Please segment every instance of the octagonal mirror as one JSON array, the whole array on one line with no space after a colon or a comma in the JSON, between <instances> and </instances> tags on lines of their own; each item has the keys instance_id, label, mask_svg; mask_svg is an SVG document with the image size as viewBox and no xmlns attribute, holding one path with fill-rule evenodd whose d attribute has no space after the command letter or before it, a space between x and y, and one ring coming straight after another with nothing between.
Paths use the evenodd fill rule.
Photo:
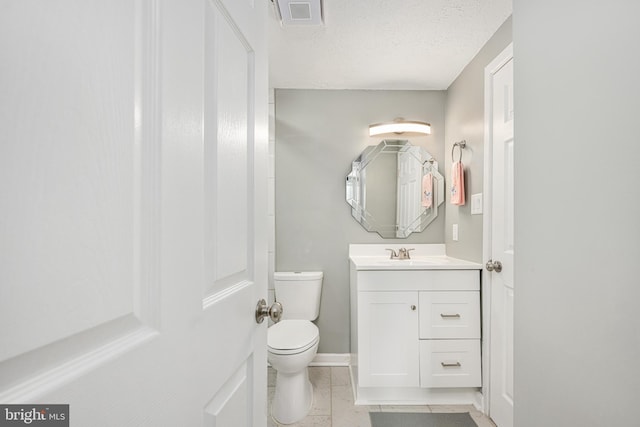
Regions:
<instances>
[{"instance_id":1,"label":"octagonal mirror","mask_svg":"<svg viewBox=\"0 0 640 427\"><path fill-rule=\"evenodd\" d=\"M383 140L379 145L367 147L352 163L352 168L346 179L346 199L350 206L353 218L369 231L376 232L383 238L407 238L411 233L423 231L438 215L438 208L444 201L444 177L438 172L438 164L428 151L421 147L414 146L405 140Z\"/></svg>"}]
</instances>

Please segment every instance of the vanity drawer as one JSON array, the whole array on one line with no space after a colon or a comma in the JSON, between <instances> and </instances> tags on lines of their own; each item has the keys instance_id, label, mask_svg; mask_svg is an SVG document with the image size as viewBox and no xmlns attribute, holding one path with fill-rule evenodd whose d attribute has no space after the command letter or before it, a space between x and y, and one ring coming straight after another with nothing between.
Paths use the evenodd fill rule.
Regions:
<instances>
[{"instance_id":1,"label":"vanity drawer","mask_svg":"<svg viewBox=\"0 0 640 427\"><path fill-rule=\"evenodd\" d=\"M480 340L420 340L420 387L427 388L470 387L481 387Z\"/></svg>"},{"instance_id":2,"label":"vanity drawer","mask_svg":"<svg viewBox=\"0 0 640 427\"><path fill-rule=\"evenodd\" d=\"M479 292L456 291L458 292L419 292L419 335L421 339L480 339L480 301Z\"/></svg>"},{"instance_id":3,"label":"vanity drawer","mask_svg":"<svg viewBox=\"0 0 640 427\"><path fill-rule=\"evenodd\" d=\"M357 281L358 291L397 291L401 290L424 291L479 291L480 287L479 280L479 270L368 270L357 272Z\"/></svg>"}]
</instances>

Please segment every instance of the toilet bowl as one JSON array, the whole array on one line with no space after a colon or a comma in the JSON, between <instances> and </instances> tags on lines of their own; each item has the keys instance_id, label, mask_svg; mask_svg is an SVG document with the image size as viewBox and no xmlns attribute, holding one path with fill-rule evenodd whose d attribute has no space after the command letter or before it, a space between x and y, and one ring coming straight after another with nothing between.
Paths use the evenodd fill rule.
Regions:
<instances>
[{"instance_id":1,"label":"toilet bowl","mask_svg":"<svg viewBox=\"0 0 640 427\"><path fill-rule=\"evenodd\" d=\"M268 339L268 360L277 373L275 392L272 402L271 415L278 423L289 424L294 423L304 418L308 413L313 403L313 389L309 380L307 367L316 355L319 341L319 332L317 326L307 320L284 320L270 328Z\"/></svg>"},{"instance_id":2,"label":"toilet bowl","mask_svg":"<svg viewBox=\"0 0 640 427\"><path fill-rule=\"evenodd\" d=\"M268 328L268 361L277 373L275 391L271 406L271 414L274 420L282 424L292 424L304 418L308 413L313 403L313 387L309 380L307 367L316 355L319 342L319 329L310 321L318 318L322 277L322 272L299 273L285 273L275 272L274 279L276 300L283 305L283 320Z\"/></svg>"}]
</instances>

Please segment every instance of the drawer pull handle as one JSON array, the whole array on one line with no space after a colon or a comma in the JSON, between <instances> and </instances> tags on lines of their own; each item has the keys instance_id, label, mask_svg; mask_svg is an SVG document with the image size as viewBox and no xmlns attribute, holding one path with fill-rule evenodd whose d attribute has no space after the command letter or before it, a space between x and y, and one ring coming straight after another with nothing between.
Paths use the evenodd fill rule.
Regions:
<instances>
[{"instance_id":1,"label":"drawer pull handle","mask_svg":"<svg viewBox=\"0 0 640 427\"><path fill-rule=\"evenodd\" d=\"M461 366L460 362L450 363L441 362L442 367L461 367Z\"/></svg>"},{"instance_id":2,"label":"drawer pull handle","mask_svg":"<svg viewBox=\"0 0 640 427\"><path fill-rule=\"evenodd\" d=\"M446 314L442 313L439 315L443 318L460 318L461 316L461 315L457 313L455 314Z\"/></svg>"}]
</instances>

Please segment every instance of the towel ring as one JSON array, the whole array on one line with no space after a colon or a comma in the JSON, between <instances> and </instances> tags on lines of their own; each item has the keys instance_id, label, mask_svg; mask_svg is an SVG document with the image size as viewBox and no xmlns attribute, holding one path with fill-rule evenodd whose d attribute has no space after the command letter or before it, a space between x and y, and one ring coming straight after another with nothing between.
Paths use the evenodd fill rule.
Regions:
<instances>
[{"instance_id":1,"label":"towel ring","mask_svg":"<svg viewBox=\"0 0 640 427\"><path fill-rule=\"evenodd\" d=\"M459 148L459 158L458 162L461 162L462 156L462 148L463 150L466 146L466 140L462 140L462 141L454 143L452 147L451 158L452 158L452 162L455 162L454 158L454 154L455 148L457 145Z\"/></svg>"}]
</instances>

